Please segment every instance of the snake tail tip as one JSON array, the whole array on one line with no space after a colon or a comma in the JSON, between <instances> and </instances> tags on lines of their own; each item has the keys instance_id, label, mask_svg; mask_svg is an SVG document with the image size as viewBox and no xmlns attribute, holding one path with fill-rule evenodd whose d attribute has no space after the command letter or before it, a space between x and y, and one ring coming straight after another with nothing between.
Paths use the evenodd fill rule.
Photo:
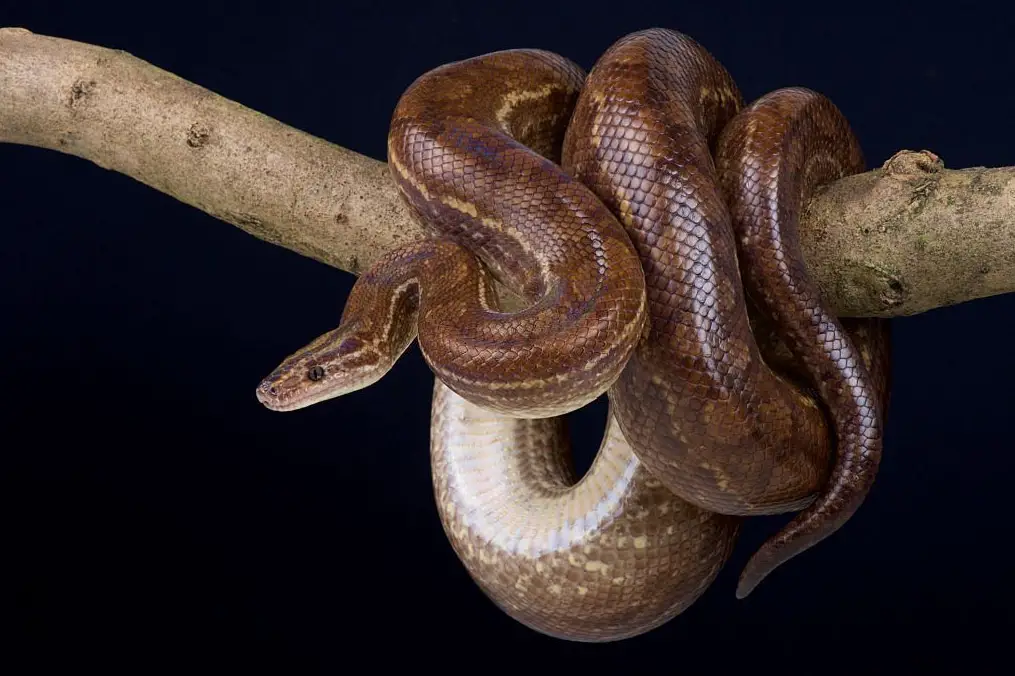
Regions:
<instances>
[{"instance_id":1,"label":"snake tail tip","mask_svg":"<svg viewBox=\"0 0 1015 676\"><path fill-rule=\"evenodd\" d=\"M736 589L736 599L742 600L752 593L763 580L777 567L778 563L765 559L759 559L757 554L746 563L740 577Z\"/></svg>"},{"instance_id":2,"label":"snake tail tip","mask_svg":"<svg viewBox=\"0 0 1015 676\"><path fill-rule=\"evenodd\" d=\"M741 578L736 588L735 593L737 600L744 600L756 587L760 580L749 580L745 578Z\"/></svg>"}]
</instances>

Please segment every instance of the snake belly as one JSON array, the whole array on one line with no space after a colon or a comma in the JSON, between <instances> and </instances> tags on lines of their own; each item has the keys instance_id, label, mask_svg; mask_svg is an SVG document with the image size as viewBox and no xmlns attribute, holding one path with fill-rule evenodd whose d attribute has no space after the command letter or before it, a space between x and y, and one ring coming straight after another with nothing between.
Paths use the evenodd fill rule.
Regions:
<instances>
[{"instance_id":1,"label":"snake belly","mask_svg":"<svg viewBox=\"0 0 1015 676\"><path fill-rule=\"evenodd\" d=\"M660 483L633 454L611 414L599 451L585 476L575 476L563 418L512 419L470 404L437 381L432 402L431 461L435 498L442 524L455 552L479 588L503 611L529 628L557 638L583 642L606 642L632 637L662 625L691 605L708 588L729 556L738 531L739 519L703 510L677 497Z\"/></svg>"}]
</instances>

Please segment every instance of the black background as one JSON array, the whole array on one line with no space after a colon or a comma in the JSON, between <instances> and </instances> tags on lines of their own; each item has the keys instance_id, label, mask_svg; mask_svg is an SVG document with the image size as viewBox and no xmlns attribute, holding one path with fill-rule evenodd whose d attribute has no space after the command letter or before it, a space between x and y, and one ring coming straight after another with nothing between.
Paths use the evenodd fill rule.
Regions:
<instances>
[{"instance_id":1,"label":"black background","mask_svg":"<svg viewBox=\"0 0 1015 676\"><path fill-rule=\"evenodd\" d=\"M896 320L893 400L882 471L866 505L841 532L772 575L745 602L734 599L735 578L752 550L785 519L753 519L721 577L695 606L662 628L636 639L604 646L565 643L531 632L494 608L469 580L444 538L432 500L426 441L431 377L414 346L385 380L362 392L296 413L275 415L256 403L253 387L282 357L336 323L353 277L256 239L126 177L51 151L0 145L0 356L3 366L0 430L7 498L2 557L16 572L5 575L19 633L14 638L37 670L52 660L150 673L163 665L240 668L275 665L291 673L359 671L356 661L470 673L498 664L515 671L727 673L775 669L782 673L833 673L965 664L980 674L1005 665L1011 627L1011 428L1015 355L1010 349L1015 297L997 297ZM829 95L849 117L873 167L901 148L933 148L950 167L1015 165L1012 13L970 3L920 4L689 2L581 3L274 3L12 2L0 2L0 25L118 48L314 135L383 159L386 125L398 95L418 74L442 63L510 46L556 50L587 68L617 37L652 25L679 29L703 42L733 73L748 100L780 86L805 85ZM602 429L604 407L597 405L570 418L586 462Z\"/></svg>"}]
</instances>

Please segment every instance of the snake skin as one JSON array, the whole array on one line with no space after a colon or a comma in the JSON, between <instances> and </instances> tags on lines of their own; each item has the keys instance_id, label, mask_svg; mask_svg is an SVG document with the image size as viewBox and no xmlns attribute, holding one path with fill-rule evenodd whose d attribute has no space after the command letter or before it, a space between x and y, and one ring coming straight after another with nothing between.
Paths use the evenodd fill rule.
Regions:
<instances>
[{"instance_id":1,"label":"snake skin","mask_svg":"<svg viewBox=\"0 0 1015 676\"><path fill-rule=\"evenodd\" d=\"M763 312L774 318L780 339L800 361L829 411L838 445L838 456L817 500L800 513L777 535L765 543L746 565L738 590L739 597L748 594L770 570L837 530L858 509L874 481L882 451L882 399L886 397L885 382L870 373L860 352L874 349L869 344L854 342L821 298L820 290L810 279L798 242L798 220L804 203L820 185L864 170L862 151L844 116L827 98L806 88L784 88L767 94L750 105L723 129L716 153L716 165L722 188L729 204L733 228L738 241L745 285ZM870 331L885 331L886 321L868 323Z\"/></svg>"},{"instance_id":2,"label":"snake skin","mask_svg":"<svg viewBox=\"0 0 1015 676\"><path fill-rule=\"evenodd\" d=\"M615 388L618 421L639 456L671 490L702 507L716 512L745 515L775 513L804 506L818 489L827 472L831 441L824 416L809 395L780 378L763 361L750 328L729 212L719 188L710 149L729 120L740 110L740 95L727 71L688 36L656 29L627 36L608 50L590 73L568 130L564 148L564 166L594 190L625 224L641 255L648 291L651 335L640 343Z\"/></svg>"},{"instance_id":3,"label":"snake skin","mask_svg":"<svg viewBox=\"0 0 1015 676\"><path fill-rule=\"evenodd\" d=\"M620 223L587 188L542 154L556 155L567 120L565 102L580 90L583 72L558 55L532 50L518 50L483 56L436 68L408 87L395 108L389 134L389 165L404 198L431 232L445 242L454 242L480 259L497 280L532 304L528 308L501 316L482 307L465 308L463 302L475 302L476 295L458 292L435 274L425 283L443 287L440 294L425 295L419 322L419 347L438 378L461 396L490 410L531 418L558 415L585 405L605 392L619 376L646 322L645 287L638 256Z\"/></svg>"},{"instance_id":4,"label":"snake skin","mask_svg":"<svg viewBox=\"0 0 1015 676\"><path fill-rule=\"evenodd\" d=\"M777 104L793 95L784 91L741 112L741 97L730 75L704 48L682 33L654 29L628 35L609 48L589 74L564 142L564 166L593 189L626 226L642 257L649 297L650 335L638 347L614 388L617 420L638 456L670 490L705 509L728 514L753 515L808 508L760 551L747 568L739 593L746 593L769 569L839 528L863 499L876 471L882 436L877 392L852 343L809 281L796 238L795 222L802 202L817 184L863 168L857 142L837 110L826 100L799 110ZM762 358L751 328L739 267L763 311L770 315L791 352L804 362L835 424L832 430L813 395L774 372ZM723 130L724 184L736 203L732 219L712 155ZM830 467L832 445L837 449L837 461Z\"/></svg>"},{"instance_id":5,"label":"snake skin","mask_svg":"<svg viewBox=\"0 0 1015 676\"><path fill-rule=\"evenodd\" d=\"M389 253L355 283L339 327L288 358L258 388L258 398L273 410L290 410L364 387L383 375L415 336L436 378L431 421L431 466L436 505L451 546L477 584L504 612L536 631L575 641L608 641L633 636L664 623L698 599L727 560L744 516L804 510L750 559L736 592L742 597L775 567L834 532L858 509L877 471L889 381L890 339L887 320L834 318L809 280L797 243L797 219L804 201L826 181L863 169L859 146L837 108L815 92L796 88L776 91L745 108L731 76L701 45L675 31L654 29L627 35L608 49L587 76L567 59L539 50L507 50L444 66L421 76L403 95L392 118L388 162L402 195L433 236ZM575 477L561 415L606 391L611 413L598 455L585 477ZM502 305L491 279L499 281L519 304Z\"/></svg>"}]
</instances>

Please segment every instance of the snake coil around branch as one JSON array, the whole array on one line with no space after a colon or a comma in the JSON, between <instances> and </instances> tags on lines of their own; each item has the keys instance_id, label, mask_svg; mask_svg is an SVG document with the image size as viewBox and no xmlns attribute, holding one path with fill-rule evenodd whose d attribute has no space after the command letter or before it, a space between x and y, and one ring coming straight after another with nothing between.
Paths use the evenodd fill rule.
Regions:
<instances>
[{"instance_id":1,"label":"snake coil around branch","mask_svg":"<svg viewBox=\"0 0 1015 676\"><path fill-rule=\"evenodd\" d=\"M425 235L398 193L385 163L313 136L166 71L124 51L31 32L22 28L0 28L0 142L35 146L78 157L130 177L255 236L335 268L358 275L390 249ZM1015 213L1010 206L1015 195L1015 167L973 167L949 170L933 152L901 150L881 166L831 182L811 199L802 215L801 242L810 269L834 311L843 317L890 317L907 315L1015 290L1015 257L1003 243L1015 236Z\"/></svg>"},{"instance_id":2,"label":"snake coil around branch","mask_svg":"<svg viewBox=\"0 0 1015 676\"><path fill-rule=\"evenodd\" d=\"M804 88L779 89L745 107L731 76L700 44L674 30L652 29L625 36L607 50L588 74L562 56L539 50L507 50L448 64L424 74L406 90L395 109L389 131L389 167L403 198L429 236L386 253L355 283L338 327L288 357L260 384L256 395L269 408L289 411L353 392L381 379L415 338L437 379L433 403L431 457L436 503L450 543L478 585L507 613L536 630L571 640L610 641L648 631L688 607L707 588L728 557L742 516L803 510L750 559L737 593L745 596L772 569L832 534L858 509L877 472L887 394L888 334L885 320L840 323L808 273L797 234L803 205L819 186L863 170L862 154L845 118L827 98ZM608 392L611 416L600 452L586 477L573 476L559 417ZM495 281L522 300L513 310L500 306Z\"/></svg>"}]
</instances>

